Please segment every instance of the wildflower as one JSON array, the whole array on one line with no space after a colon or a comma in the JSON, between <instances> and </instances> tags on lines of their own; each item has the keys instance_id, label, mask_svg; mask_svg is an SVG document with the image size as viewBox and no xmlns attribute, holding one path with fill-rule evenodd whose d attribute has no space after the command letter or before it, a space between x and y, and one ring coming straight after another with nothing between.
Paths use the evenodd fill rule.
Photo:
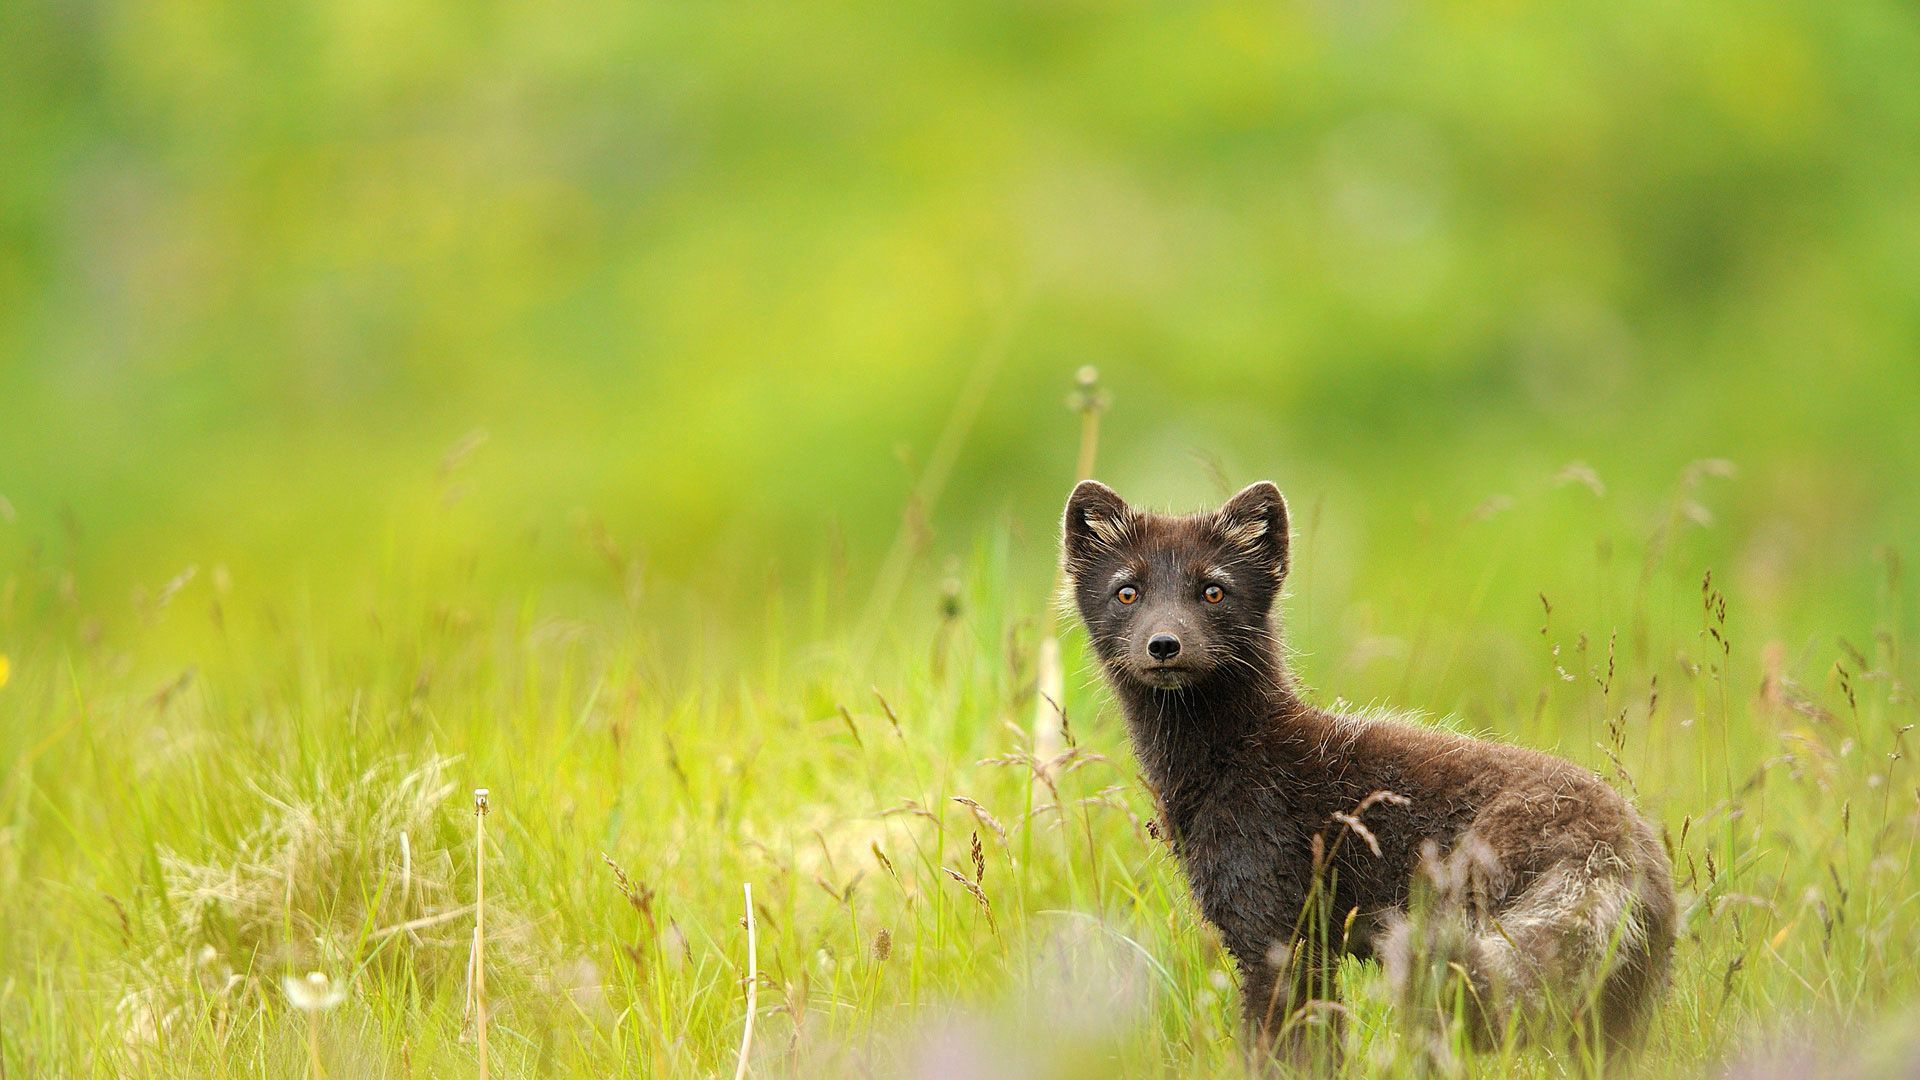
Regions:
<instances>
[{"instance_id":1,"label":"wildflower","mask_svg":"<svg viewBox=\"0 0 1920 1080\"><path fill-rule=\"evenodd\" d=\"M3 688L9 680L10 674L10 661L6 654L0 652L0 688Z\"/></svg>"},{"instance_id":2,"label":"wildflower","mask_svg":"<svg viewBox=\"0 0 1920 1080\"><path fill-rule=\"evenodd\" d=\"M320 1014L341 1004L346 996L345 986L334 985L325 973L313 970L302 979L291 975L283 976L282 986L291 1004L308 1015L308 1044L311 1079L318 1080L326 1075L321 1061L319 1033Z\"/></svg>"},{"instance_id":3,"label":"wildflower","mask_svg":"<svg viewBox=\"0 0 1920 1080\"><path fill-rule=\"evenodd\" d=\"M345 986L334 984L324 972L311 971L302 979L290 975L283 977L282 986L291 1004L297 1009L315 1013L332 1009L344 1001L346 994Z\"/></svg>"}]
</instances>

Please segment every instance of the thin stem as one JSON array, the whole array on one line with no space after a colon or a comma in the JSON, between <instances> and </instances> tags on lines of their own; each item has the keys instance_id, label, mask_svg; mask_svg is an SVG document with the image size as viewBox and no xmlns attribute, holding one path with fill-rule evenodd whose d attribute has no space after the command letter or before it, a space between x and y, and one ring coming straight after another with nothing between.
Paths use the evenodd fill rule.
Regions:
<instances>
[{"instance_id":1,"label":"thin stem","mask_svg":"<svg viewBox=\"0 0 1920 1080\"><path fill-rule=\"evenodd\" d=\"M748 960L745 1020L735 1076L735 1080L744 1080L748 1073L748 1063L753 1031L757 997L757 959L755 922L750 883L743 883L748 949Z\"/></svg>"},{"instance_id":2,"label":"thin stem","mask_svg":"<svg viewBox=\"0 0 1920 1080\"><path fill-rule=\"evenodd\" d=\"M1051 614L1046 623L1047 632L1040 643L1038 697L1032 731L1033 752L1039 761L1048 761L1060 753L1063 739L1060 727L1064 714L1057 703L1064 700L1064 686L1059 647L1059 625L1062 612L1050 601L1058 596L1064 583L1063 568L1056 566L1049 602ZM1076 482L1092 478L1097 456L1100 416L1105 404L1105 396L1098 386L1098 370L1088 365L1076 373L1078 388L1070 400L1081 415L1080 439L1075 468Z\"/></svg>"},{"instance_id":3,"label":"thin stem","mask_svg":"<svg viewBox=\"0 0 1920 1080\"><path fill-rule=\"evenodd\" d=\"M473 966L473 984L477 1038L478 1070L480 1080L487 1080L489 1072L488 1029L484 974L484 877L485 855L484 824L489 809L487 789L475 789L476 847L475 936Z\"/></svg>"},{"instance_id":4,"label":"thin stem","mask_svg":"<svg viewBox=\"0 0 1920 1080\"><path fill-rule=\"evenodd\" d=\"M319 1021L317 1008L308 1010L309 1021L308 1042L310 1058L311 1075L318 1080L324 1076L319 1051L318 1037Z\"/></svg>"}]
</instances>

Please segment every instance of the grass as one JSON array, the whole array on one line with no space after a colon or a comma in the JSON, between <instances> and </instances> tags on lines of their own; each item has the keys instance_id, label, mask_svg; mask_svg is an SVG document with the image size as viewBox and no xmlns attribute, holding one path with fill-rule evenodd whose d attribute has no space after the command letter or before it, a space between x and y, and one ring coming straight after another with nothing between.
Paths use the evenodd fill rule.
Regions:
<instances>
[{"instance_id":1,"label":"grass","mask_svg":"<svg viewBox=\"0 0 1920 1080\"><path fill-rule=\"evenodd\" d=\"M78 600L72 578L51 562L24 558L7 574L0 698L0 1075L15 1076L479 1076L483 1044L495 1076L715 1075L738 1068L748 1001L758 1002L746 1068L753 1074L1194 1075L1235 1073L1235 990L1222 952L1193 912L1117 723L1073 633L1065 642L1066 727L1051 767L1033 754L1037 648L1049 611L1043 522L982 531L975 550L945 568L919 553L904 608L872 651L852 623L861 601L832 580L770 590L763 633L709 631L689 600L637 589L625 564L577 595L500 591L454 574L375 571L365 606L270 583L252 591L218 571L174 578L128 613ZM1910 599L1891 555L1877 564L1879 605L1832 626L1786 611L1795 639L1747 633L1738 589L1695 561L1689 507L1710 468L1693 471L1648 518L1607 502L1619 550L1537 540L1447 545L1406 563L1431 600L1411 615L1380 602L1388 583L1359 581L1346 596L1315 579L1321 521L1305 511L1288 626L1310 682L1357 700L1458 711L1452 721L1579 759L1630 793L1668 834L1686 912L1674 979L1637 1072L1688 1077L1739 1060L1761 1076L1838 1062L1899 1069L1920 1052L1896 1038L1920 994L1906 950L1920 935L1913 868L1920 790L1908 753L1916 710L1902 624ZM1350 964L1350 1075L1394 1075L1428 1059L1386 1005L1379 973ZM1468 1075L1563 1075L1565 1058L1509 1051L1441 1062ZM297 1008L282 984L315 971L347 994L324 1014ZM1509 587L1510 567L1583 565L1548 591ZM1538 498L1503 508L1518 538L1559 512ZM482 852L486 882L484 983L470 971ZM490 789L483 849L476 850L472 789ZM794 632L794 611L814 611L822 633Z\"/></svg>"}]
</instances>

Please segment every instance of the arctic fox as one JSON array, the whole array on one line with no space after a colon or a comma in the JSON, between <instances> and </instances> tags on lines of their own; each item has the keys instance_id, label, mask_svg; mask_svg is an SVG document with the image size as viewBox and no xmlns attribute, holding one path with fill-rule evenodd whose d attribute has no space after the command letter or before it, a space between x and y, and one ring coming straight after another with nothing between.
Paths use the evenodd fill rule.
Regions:
<instances>
[{"instance_id":1,"label":"arctic fox","mask_svg":"<svg viewBox=\"0 0 1920 1080\"><path fill-rule=\"evenodd\" d=\"M1371 713L1335 713L1302 700L1284 662L1273 612L1290 559L1286 502L1273 483L1253 483L1215 512L1169 516L1135 510L1103 484L1086 480L1073 491L1064 514L1064 557L1068 586L1102 668L1124 710L1131 743L1162 805L1171 843L1204 916L1217 928L1241 975L1242 1013L1252 1049L1297 1054L1316 1002L1338 998L1333 976L1341 953L1382 959L1397 990L1445 994L1446 979L1476 1043L1596 1033L1615 1051L1634 1045L1668 976L1676 919L1669 861L1648 823L1597 775L1558 758Z\"/></svg>"}]
</instances>

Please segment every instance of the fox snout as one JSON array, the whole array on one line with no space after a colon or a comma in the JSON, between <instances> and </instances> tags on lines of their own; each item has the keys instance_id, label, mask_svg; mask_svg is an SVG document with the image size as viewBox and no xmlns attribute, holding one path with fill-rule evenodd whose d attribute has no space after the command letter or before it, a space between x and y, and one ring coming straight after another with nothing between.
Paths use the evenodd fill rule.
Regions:
<instances>
[{"instance_id":1,"label":"fox snout","mask_svg":"<svg viewBox=\"0 0 1920 1080\"><path fill-rule=\"evenodd\" d=\"M1207 662L1211 653L1204 628L1189 618L1181 618L1179 611L1170 611L1161 619L1146 618L1126 641L1124 666L1138 681L1169 689L1190 683L1206 673L1211 665Z\"/></svg>"},{"instance_id":2,"label":"fox snout","mask_svg":"<svg viewBox=\"0 0 1920 1080\"><path fill-rule=\"evenodd\" d=\"M1155 619L1150 611L1129 636L1128 649L1131 660L1140 667L1192 667L1206 652L1203 628L1178 610L1168 610Z\"/></svg>"},{"instance_id":3,"label":"fox snout","mask_svg":"<svg viewBox=\"0 0 1920 1080\"><path fill-rule=\"evenodd\" d=\"M1174 689L1190 683L1204 673L1205 649L1187 643L1196 636L1190 632L1184 636L1171 628L1154 630L1138 635L1130 652L1128 665L1139 681L1164 689Z\"/></svg>"}]
</instances>

